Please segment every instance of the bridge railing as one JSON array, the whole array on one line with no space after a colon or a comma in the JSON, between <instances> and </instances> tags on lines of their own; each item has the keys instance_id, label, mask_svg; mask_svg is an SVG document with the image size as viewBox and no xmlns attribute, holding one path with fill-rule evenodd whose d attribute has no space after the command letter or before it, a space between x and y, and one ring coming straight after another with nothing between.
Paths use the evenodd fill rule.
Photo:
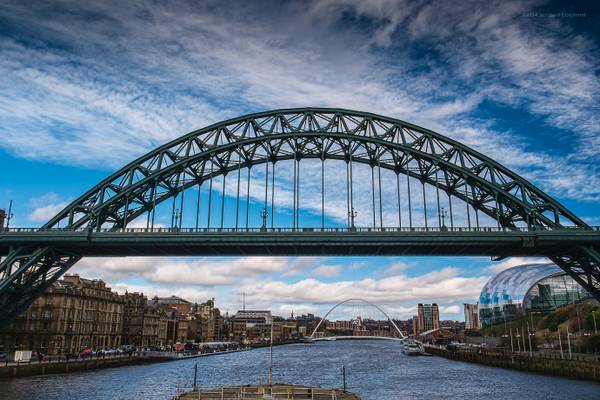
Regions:
<instances>
[{"instance_id":1,"label":"bridge railing","mask_svg":"<svg viewBox=\"0 0 600 400\"><path fill-rule=\"evenodd\" d=\"M113 232L136 233L170 233L174 234L189 233L306 233L314 232L335 233L343 232L354 233L382 233L437 232L448 233L499 232L528 232L551 231L600 231L600 226L593 226L589 227L562 227L555 229L533 229L526 227L425 227L357 227L353 228L343 227L332 227L274 228L247 228L243 227L233 228L228 227L220 228L205 228L156 227L150 228L139 227L131 228L104 228L92 231L107 233ZM33 227L16 227L0 230L0 232L11 233L59 232L88 232L89 228L85 227L76 229L64 228L53 228L45 229Z\"/></svg>"}]
</instances>

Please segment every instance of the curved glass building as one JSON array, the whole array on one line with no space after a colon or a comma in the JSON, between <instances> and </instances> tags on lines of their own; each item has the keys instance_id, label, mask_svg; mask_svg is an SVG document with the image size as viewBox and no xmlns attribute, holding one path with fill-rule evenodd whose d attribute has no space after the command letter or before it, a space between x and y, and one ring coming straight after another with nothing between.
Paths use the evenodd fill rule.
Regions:
<instances>
[{"instance_id":1,"label":"curved glass building","mask_svg":"<svg viewBox=\"0 0 600 400\"><path fill-rule=\"evenodd\" d=\"M480 293L478 308L480 320L483 326L489 326L513 319L525 312L538 312L551 311L568 304L576 303L591 296L576 282L561 269L553 263L546 263L542 264L524 264L507 269L499 273L488 281Z\"/></svg>"}]
</instances>

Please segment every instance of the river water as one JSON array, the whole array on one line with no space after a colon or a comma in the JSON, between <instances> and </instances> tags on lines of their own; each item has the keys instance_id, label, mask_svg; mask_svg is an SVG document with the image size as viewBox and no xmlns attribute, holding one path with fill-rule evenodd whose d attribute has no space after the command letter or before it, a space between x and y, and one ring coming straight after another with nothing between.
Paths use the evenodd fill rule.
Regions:
<instances>
[{"instance_id":1,"label":"river water","mask_svg":"<svg viewBox=\"0 0 600 400\"><path fill-rule=\"evenodd\" d=\"M365 400L426 399L571 399L600 399L600 385L596 384L453 361L438 357L408 357L402 354L397 342L371 340L363 341L329 341L309 345L299 344L274 347L274 382L329 387L342 387L342 364L346 367L347 387ZM209 387L266 383L268 378L268 348L249 351L169 362L75 373L23 378L0 382L0 399L80 400L111 399L167 400L179 390L192 387L194 364L198 364L198 385Z\"/></svg>"}]
</instances>

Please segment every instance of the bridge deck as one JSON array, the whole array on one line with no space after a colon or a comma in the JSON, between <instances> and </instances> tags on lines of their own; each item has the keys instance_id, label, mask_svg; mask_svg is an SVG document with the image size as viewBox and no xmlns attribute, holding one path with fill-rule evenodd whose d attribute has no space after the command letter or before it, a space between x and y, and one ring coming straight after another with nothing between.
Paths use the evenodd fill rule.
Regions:
<instances>
[{"instance_id":1,"label":"bridge deck","mask_svg":"<svg viewBox=\"0 0 600 400\"><path fill-rule=\"evenodd\" d=\"M448 231L438 230L408 230L330 229L324 230L308 228L299 230L273 229L264 230L194 229L155 229L151 231L140 229L127 229L123 231L102 231L98 232L51 230L47 231L17 230L0 233L0 255L7 255L11 247L26 246L52 246L58 250L85 256L170 256L319 255L381 255L388 256L415 255L524 256L548 256L564 254L582 246L600 246L600 231L575 229L551 231L506 231L490 228Z\"/></svg>"}]
</instances>

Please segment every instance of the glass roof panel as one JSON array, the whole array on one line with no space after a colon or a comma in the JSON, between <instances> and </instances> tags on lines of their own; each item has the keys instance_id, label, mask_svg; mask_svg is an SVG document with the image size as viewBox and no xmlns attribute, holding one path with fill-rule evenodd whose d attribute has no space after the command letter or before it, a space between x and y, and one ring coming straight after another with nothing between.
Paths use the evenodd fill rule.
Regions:
<instances>
[{"instance_id":1,"label":"glass roof panel","mask_svg":"<svg viewBox=\"0 0 600 400\"><path fill-rule=\"evenodd\" d=\"M481 292L479 300L479 309L500 307L506 304L518 304L522 303L524 297L527 292L535 283L544 278L555 274L564 273L559 267L552 263L543 263L541 264L526 264L512 267L501 272L490 279L484 286Z\"/></svg>"}]
</instances>

